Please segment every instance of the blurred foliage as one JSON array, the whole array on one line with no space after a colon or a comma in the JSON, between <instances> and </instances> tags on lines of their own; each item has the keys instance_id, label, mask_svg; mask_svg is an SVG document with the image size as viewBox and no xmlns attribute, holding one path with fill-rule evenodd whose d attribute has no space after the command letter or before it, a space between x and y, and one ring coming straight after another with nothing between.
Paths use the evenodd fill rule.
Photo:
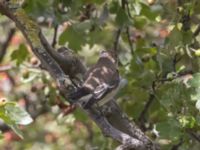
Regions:
<instances>
[{"instance_id":1,"label":"blurred foliage","mask_svg":"<svg viewBox=\"0 0 200 150\"><path fill-rule=\"evenodd\" d=\"M168 150L179 144L179 150L198 150L200 146L200 119L199 115L200 107L200 62L199 58L200 46L200 37L198 33L200 29L200 1L196 0L189 1L185 0L112 0L104 1L100 0L27 0L22 8L40 25L50 44L53 38L54 27L58 27L58 34L56 48L64 45L70 48L80 55L88 66L96 62L99 50L112 48L115 41L116 32L120 27L122 31L119 40L119 52L120 66L119 68L121 76L128 80L128 84L118 95L118 101L123 110L128 113L129 117L135 121L144 131L151 138L161 144L162 150ZM14 103L18 102L22 106L29 112L35 121L29 126L20 128L25 139L21 140L11 131L2 132L4 138L0 143L1 149L12 149L41 150L62 149L75 150L84 149L111 150L118 144L103 136L99 129L94 125L88 117L79 110L76 110L70 114L66 113L67 108L58 108L56 105L61 101L67 104L58 93L56 87L48 73L39 68L40 63L33 55L30 49L20 33L16 33L10 43L8 50L0 67L9 66L10 68L0 72L0 97L5 97L10 101L6 105L0 106L0 114L3 121L10 125L9 119L14 121L13 125L17 124L17 118L24 120L23 115L11 116L1 116L6 114L1 111L9 111L15 114L15 108L21 111ZM6 36L13 24L3 16L0 16L0 31L1 35L5 35L0 37L0 47L6 41ZM7 105L12 108L7 109ZM145 111L144 115L140 114ZM147 107L147 103L151 104Z\"/></svg>"}]
</instances>

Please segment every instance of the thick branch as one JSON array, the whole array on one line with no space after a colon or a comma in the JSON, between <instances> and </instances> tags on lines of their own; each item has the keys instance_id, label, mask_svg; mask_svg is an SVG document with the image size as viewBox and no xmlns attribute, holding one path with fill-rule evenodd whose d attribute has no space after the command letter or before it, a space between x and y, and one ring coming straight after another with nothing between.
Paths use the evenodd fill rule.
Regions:
<instances>
[{"instance_id":1,"label":"thick branch","mask_svg":"<svg viewBox=\"0 0 200 150\"><path fill-rule=\"evenodd\" d=\"M97 112L94 110L90 109L89 111L88 109L89 116L96 122L99 127L103 132L105 136L109 136L118 141L121 142L124 148L133 148L139 150L148 150L145 147L144 143L141 141L115 128L109 123L105 117L100 114L102 113Z\"/></svg>"},{"instance_id":2,"label":"thick branch","mask_svg":"<svg viewBox=\"0 0 200 150\"><path fill-rule=\"evenodd\" d=\"M118 105L117 105L115 101L111 101L105 105L104 108L107 111L103 113L105 114L107 119L112 126L121 131L125 133L126 133L132 137L133 137L142 141L145 146L146 150L159 150L159 147L154 144L140 129L136 126L134 122L131 122L126 114L122 112Z\"/></svg>"}]
</instances>

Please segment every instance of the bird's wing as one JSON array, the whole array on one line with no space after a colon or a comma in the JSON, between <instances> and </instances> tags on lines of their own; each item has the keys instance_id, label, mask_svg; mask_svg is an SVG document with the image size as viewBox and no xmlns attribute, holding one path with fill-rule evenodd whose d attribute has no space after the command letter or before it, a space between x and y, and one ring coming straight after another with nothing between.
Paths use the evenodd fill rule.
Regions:
<instances>
[{"instance_id":1,"label":"bird's wing","mask_svg":"<svg viewBox=\"0 0 200 150\"><path fill-rule=\"evenodd\" d=\"M103 94L104 95L108 92L109 88L109 86L105 83L103 83L98 86L96 88L93 93L93 97L96 99L101 99L102 96L103 98Z\"/></svg>"},{"instance_id":2,"label":"bird's wing","mask_svg":"<svg viewBox=\"0 0 200 150\"><path fill-rule=\"evenodd\" d=\"M82 99L84 97L88 97L86 96L91 95L90 89L89 89L85 87L82 87L77 90L71 93L70 92L69 98L73 100L74 101L76 101Z\"/></svg>"},{"instance_id":3,"label":"bird's wing","mask_svg":"<svg viewBox=\"0 0 200 150\"><path fill-rule=\"evenodd\" d=\"M105 102L103 102L104 100L107 101L105 97L110 93L112 93L112 92L116 87L117 89L118 83L119 82L115 83L117 84L109 85L105 83L103 83L96 87L96 88L93 92L93 96L91 97L90 98L87 103L86 103L84 107L87 108L88 108L94 104L95 103L101 102L101 100L103 104ZM110 95L112 96L112 99L115 95L115 92L114 95Z\"/></svg>"}]
</instances>

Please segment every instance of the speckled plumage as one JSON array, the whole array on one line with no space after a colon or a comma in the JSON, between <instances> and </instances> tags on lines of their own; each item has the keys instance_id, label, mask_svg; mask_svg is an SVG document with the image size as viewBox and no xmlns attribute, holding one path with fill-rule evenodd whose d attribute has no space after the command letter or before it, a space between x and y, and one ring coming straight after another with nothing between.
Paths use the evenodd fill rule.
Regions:
<instances>
[{"instance_id":1,"label":"speckled plumage","mask_svg":"<svg viewBox=\"0 0 200 150\"><path fill-rule=\"evenodd\" d=\"M116 93L112 91L114 91L118 87L120 80L120 78L117 66L117 60L115 56L111 51L102 51L100 55L100 57L96 64L89 69L86 73L84 77L84 82L82 86L75 92L71 94L71 99L77 101L82 101L84 104L85 108L91 107L94 103L98 103L102 105L105 103L102 100L106 102L113 98ZM111 95L109 97L109 94L113 94ZM109 99L104 99L107 98Z\"/></svg>"}]
</instances>

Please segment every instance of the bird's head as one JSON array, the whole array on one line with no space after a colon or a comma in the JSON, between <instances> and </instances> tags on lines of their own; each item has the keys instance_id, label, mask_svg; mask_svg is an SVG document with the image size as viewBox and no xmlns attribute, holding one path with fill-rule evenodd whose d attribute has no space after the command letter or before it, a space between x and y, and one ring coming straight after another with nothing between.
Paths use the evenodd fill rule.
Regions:
<instances>
[{"instance_id":1,"label":"bird's head","mask_svg":"<svg viewBox=\"0 0 200 150\"><path fill-rule=\"evenodd\" d=\"M117 57L115 53L112 51L108 51L104 50L100 52L100 58L106 58L110 60L110 61L116 65L117 65Z\"/></svg>"}]
</instances>

